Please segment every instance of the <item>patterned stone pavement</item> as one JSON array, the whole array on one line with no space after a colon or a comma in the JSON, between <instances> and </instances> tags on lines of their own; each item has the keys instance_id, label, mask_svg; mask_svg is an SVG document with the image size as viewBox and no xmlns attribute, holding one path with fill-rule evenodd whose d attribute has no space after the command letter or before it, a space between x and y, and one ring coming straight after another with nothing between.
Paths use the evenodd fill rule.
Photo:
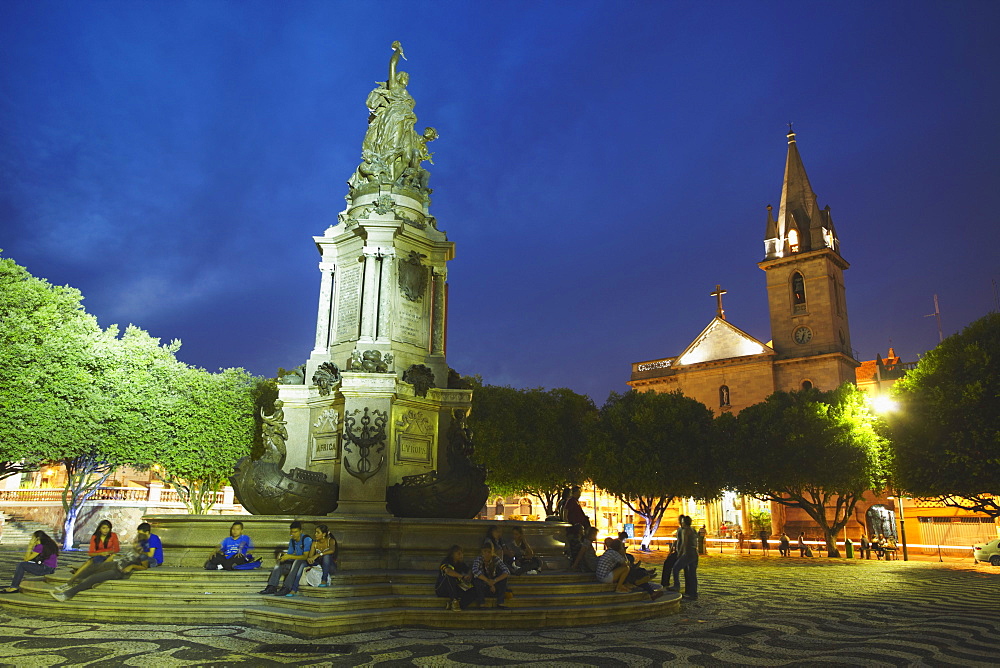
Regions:
<instances>
[{"instance_id":1,"label":"patterned stone pavement","mask_svg":"<svg viewBox=\"0 0 1000 668\"><path fill-rule=\"evenodd\" d=\"M138 619L131 625L43 620L0 613L0 666L228 666L232 665L431 666L494 665L581 666L650 666L668 664L779 666L870 665L877 666L998 665L1000 655L1000 568L961 562L853 562L711 555L700 562L701 599L684 603L681 615L619 626L532 630L460 631L408 628L306 640L236 625L157 625L155 619ZM8 577L10 559L0 559L0 577Z\"/></svg>"}]
</instances>

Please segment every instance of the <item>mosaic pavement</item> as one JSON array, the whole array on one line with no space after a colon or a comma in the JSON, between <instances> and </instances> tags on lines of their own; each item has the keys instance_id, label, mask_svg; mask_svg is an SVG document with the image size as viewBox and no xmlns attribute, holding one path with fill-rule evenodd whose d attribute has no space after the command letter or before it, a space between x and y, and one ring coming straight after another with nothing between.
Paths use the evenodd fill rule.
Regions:
<instances>
[{"instance_id":1,"label":"mosaic pavement","mask_svg":"<svg viewBox=\"0 0 1000 668\"><path fill-rule=\"evenodd\" d=\"M622 626L512 631L456 631L409 628L304 640L288 635L233 625L158 625L150 618L127 625L42 620L0 613L0 666L277 666L281 665L384 666L532 665L537 666L651 666L669 664L779 666L870 665L877 666L998 665L1000 655L1000 569L966 562L853 562L711 555L701 561L699 601L683 603L682 614ZM5 550L0 556L0 577L8 578L15 555Z\"/></svg>"}]
</instances>

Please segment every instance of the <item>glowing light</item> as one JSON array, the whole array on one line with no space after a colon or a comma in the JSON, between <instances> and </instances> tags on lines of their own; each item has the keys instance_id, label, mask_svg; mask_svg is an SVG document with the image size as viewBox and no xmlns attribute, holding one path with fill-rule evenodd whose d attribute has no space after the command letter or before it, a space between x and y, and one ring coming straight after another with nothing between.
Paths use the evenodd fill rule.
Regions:
<instances>
[{"instance_id":1,"label":"glowing light","mask_svg":"<svg viewBox=\"0 0 1000 668\"><path fill-rule=\"evenodd\" d=\"M898 409L898 403L889 397L884 395L879 395L871 399L871 405L873 410L877 413L883 414L893 412Z\"/></svg>"}]
</instances>

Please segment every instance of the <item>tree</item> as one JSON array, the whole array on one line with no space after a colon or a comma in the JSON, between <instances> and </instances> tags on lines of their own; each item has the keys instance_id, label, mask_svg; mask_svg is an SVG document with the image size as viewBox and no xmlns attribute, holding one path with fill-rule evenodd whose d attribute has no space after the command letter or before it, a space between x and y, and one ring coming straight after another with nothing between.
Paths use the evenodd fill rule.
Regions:
<instances>
[{"instance_id":1,"label":"tree","mask_svg":"<svg viewBox=\"0 0 1000 668\"><path fill-rule=\"evenodd\" d=\"M152 453L155 463L163 467L165 479L178 493L190 513L203 514L214 505L217 493L232 473L235 461L251 453L255 428L254 394L258 379L241 369L225 369L215 374L191 366L178 370L163 400L163 412L168 428L159 448Z\"/></svg>"},{"instance_id":2,"label":"tree","mask_svg":"<svg viewBox=\"0 0 1000 668\"><path fill-rule=\"evenodd\" d=\"M840 557L835 537L852 516L855 506L867 489L883 489L887 472L887 450L885 441L877 435L865 394L850 383L825 393L814 389L789 392L776 392L760 403L746 408L738 415L738 425L729 443L727 459L730 463L730 484L739 491L762 500L804 510L823 530L829 556Z\"/></svg>"},{"instance_id":3,"label":"tree","mask_svg":"<svg viewBox=\"0 0 1000 668\"><path fill-rule=\"evenodd\" d=\"M711 411L701 403L680 393L637 392L633 390L624 394L612 393L600 411L596 430L587 453L586 469L594 483L619 499L646 521L642 545L647 549L659 526L665 510L676 498L691 497L701 499L715 498L719 493L717 468L712 449L713 424Z\"/></svg>"},{"instance_id":4,"label":"tree","mask_svg":"<svg viewBox=\"0 0 1000 668\"><path fill-rule=\"evenodd\" d=\"M561 489L565 486L583 480L582 459L588 432L597 411L591 399L565 388L549 390L525 389L485 385L475 388L469 422L473 430L477 460L487 468L489 485L494 492L502 494L530 494L540 499L548 515L555 514Z\"/></svg>"},{"instance_id":5,"label":"tree","mask_svg":"<svg viewBox=\"0 0 1000 668\"><path fill-rule=\"evenodd\" d=\"M1000 517L1000 314L991 313L946 339L923 357L914 369L894 385L893 392L899 408L888 417L893 442L895 483L901 488L919 497L935 497L947 505Z\"/></svg>"}]
</instances>

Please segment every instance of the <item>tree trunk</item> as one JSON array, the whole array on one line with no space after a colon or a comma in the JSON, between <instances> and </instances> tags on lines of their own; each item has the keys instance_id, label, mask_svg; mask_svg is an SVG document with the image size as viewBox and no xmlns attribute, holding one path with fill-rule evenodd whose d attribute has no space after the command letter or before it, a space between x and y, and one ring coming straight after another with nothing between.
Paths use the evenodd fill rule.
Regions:
<instances>
[{"instance_id":1,"label":"tree trunk","mask_svg":"<svg viewBox=\"0 0 1000 668\"><path fill-rule=\"evenodd\" d=\"M84 463L82 471L76 471L73 464L68 464L67 469L67 480L62 499L65 513L62 541L64 550L75 550L75 524L80 510L93 494L107 479L111 473L110 467L102 470L103 466L99 464L89 465ZM100 476L94 481L90 480L91 476L96 474Z\"/></svg>"},{"instance_id":2,"label":"tree trunk","mask_svg":"<svg viewBox=\"0 0 1000 668\"><path fill-rule=\"evenodd\" d=\"M838 558L841 556L838 548L836 544L836 535L828 528L824 527L824 532L828 555L831 558Z\"/></svg>"},{"instance_id":3,"label":"tree trunk","mask_svg":"<svg viewBox=\"0 0 1000 668\"><path fill-rule=\"evenodd\" d=\"M643 516L646 521L646 525L640 548L644 551L649 550L651 542L657 531L662 520L663 512L663 509L654 515L649 517Z\"/></svg>"}]
</instances>

